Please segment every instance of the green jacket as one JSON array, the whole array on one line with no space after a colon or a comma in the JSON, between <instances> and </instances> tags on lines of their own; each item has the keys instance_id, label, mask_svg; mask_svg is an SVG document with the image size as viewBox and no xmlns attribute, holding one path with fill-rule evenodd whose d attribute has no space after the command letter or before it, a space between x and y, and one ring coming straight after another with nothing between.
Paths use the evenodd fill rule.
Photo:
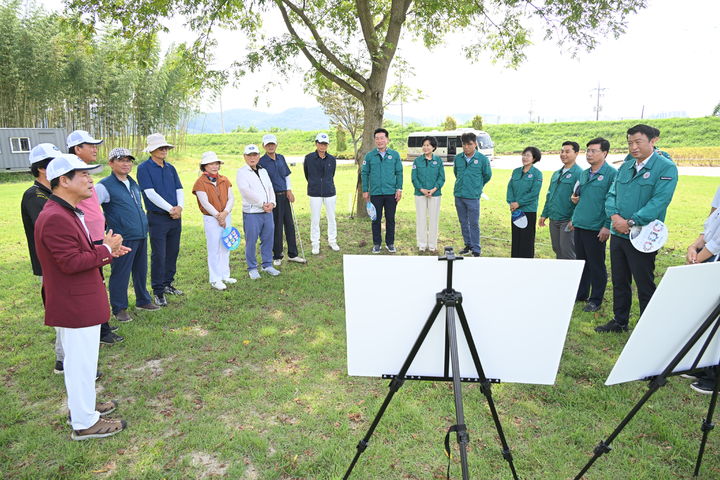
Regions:
<instances>
[{"instance_id":1,"label":"green jacket","mask_svg":"<svg viewBox=\"0 0 720 480\"><path fill-rule=\"evenodd\" d=\"M508 185L506 199L508 203L515 202L519 203L519 209L524 212L537 212L539 195L542 185L542 172L533 166L527 173L523 173L522 167L516 168L512 173Z\"/></svg>"},{"instance_id":2,"label":"green jacket","mask_svg":"<svg viewBox=\"0 0 720 480\"><path fill-rule=\"evenodd\" d=\"M654 147L654 152L674 162L671 157L669 153L659 149L656 147ZM635 160L632 156L631 154L628 154L623 161Z\"/></svg>"},{"instance_id":3,"label":"green jacket","mask_svg":"<svg viewBox=\"0 0 720 480\"><path fill-rule=\"evenodd\" d=\"M456 177L454 188L454 196L460 198L479 199L482 193L484 185L488 183L492 177L492 173L489 160L484 154L476 151L468 164L464 153L457 154L455 157L453 170Z\"/></svg>"},{"instance_id":4,"label":"green jacket","mask_svg":"<svg viewBox=\"0 0 720 480\"><path fill-rule=\"evenodd\" d=\"M384 160L376 148L365 155L361 169L362 191L371 193L369 195L391 195L402 189L403 177L402 163L399 153L391 149L387 149Z\"/></svg>"},{"instance_id":5,"label":"green jacket","mask_svg":"<svg viewBox=\"0 0 720 480\"><path fill-rule=\"evenodd\" d=\"M570 199L575 185L582 172L581 168L576 164L563 174L561 169L553 173L542 212L541 217L549 218L556 221L566 221L571 219L575 206Z\"/></svg>"},{"instance_id":6,"label":"green jacket","mask_svg":"<svg viewBox=\"0 0 720 480\"><path fill-rule=\"evenodd\" d=\"M437 190L433 193L433 197L441 195L441 188L445 182L445 176L443 163L439 156L433 155L431 160L427 160L423 154L415 159L413 163L411 176L412 182L415 188L414 196L424 196L420 191L421 188L429 190L437 187Z\"/></svg>"},{"instance_id":7,"label":"green jacket","mask_svg":"<svg viewBox=\"0 0 720 480\"><path fill-rule=\"evenodd\" d=\"M573 226L578 228L595 231L600 231L603 227L610 228L611 221L605 210L605 203L608 192L617 175L617 170L608 163L606 161L590 181L590 168L582 172L579 178L579 182L580 198L572 216L572 220Z\"/></svg>"},{"instance_id":8,"label":"green jacket","mask_svg":"<svg viewBox=\"0 0 720 480\"><path fill-rule=\"evenodd\" d=\"M616 179L609 189L605 205L608 217L618 214L625 219L633 219L637 225L643 226L657 219L664 221L667 209L672 199L678 180L678 173L677 166L670 160L655 151L646 161L645 166L635 175L635 159L628 160L620 166ZM625 238L629 236L617 232L612 228L612 234Z\"/></svg>"}]
</instances>

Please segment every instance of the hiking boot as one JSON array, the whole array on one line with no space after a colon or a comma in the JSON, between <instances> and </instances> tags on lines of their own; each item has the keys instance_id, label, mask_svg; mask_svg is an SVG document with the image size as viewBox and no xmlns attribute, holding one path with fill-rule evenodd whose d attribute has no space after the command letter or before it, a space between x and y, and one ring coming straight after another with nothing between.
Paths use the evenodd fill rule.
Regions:
<instances>
[{"instance_id":1,"label":"hiking boot","mask_svg":"<svg viewBox=\"0 0 720 480\"><path fill-rule=\"evenodd\" d=\"M184 292L176 288L173 285L165 286L164 293L172 295L178 295L176 296L184 295Z\"/></svg>"},{"instance_id":2,"label":"hiking boot","mask_svg":"<svg viewBox=\"0 0 720 480\"><path fill-rule=\"evenodd\" d=\"M152 303L147 303L149 304L138 306L136 306L136 309L146 311L156 311L161 309L161 307L157 305Z\"/></svg>"},{"instance_id":3,"label":"hiking boot","mask_svg":"<svg viewBox=\"0 0 720 480\"><path fill-rule=\"evenodd\" d=\"M154 300L156 305L160 307L164 307L168 305L168 303L164 296L164 294L159 294L161 295L154 295Z\"/></svg>"},{"instance_id":4,"label":"hiking boot","mask_svg":"<svg viewBox=\"0 0 720 480\"><path fill-rule=\"evenodd\" d=\"M116 410L118 406L118 402L114 400L111 400L106 402L96 403L95 409L101 417L109 414ZM71 415L69 411L67 418L67 424L72 426L71 419Z\"/></svg>"},{"instance_id":5,"label":"hiking boot","mask_svg":"<svg viewBox=\"0 0 720 480\"><path fill-rule=\"evenodd\" d=\"M118 312L114 315L117 321L124 323L129 322L133 320L131 316L128 313L126 309L123 309Z\"/></svg>"},{"instance_id":6,"label":"hiking boot","mask_svg":"<svg viewBox=\"0 0 720 480\"><path fill-rule=\"evenodd\" d=\"M73 430L71 436L72 440L79 441L88 439L109 437L118 433L125 429L127 427L127 423L123 420L114 420L99 418L97 422L91 427L81 430Z\"/></svg>"}]
</instances>

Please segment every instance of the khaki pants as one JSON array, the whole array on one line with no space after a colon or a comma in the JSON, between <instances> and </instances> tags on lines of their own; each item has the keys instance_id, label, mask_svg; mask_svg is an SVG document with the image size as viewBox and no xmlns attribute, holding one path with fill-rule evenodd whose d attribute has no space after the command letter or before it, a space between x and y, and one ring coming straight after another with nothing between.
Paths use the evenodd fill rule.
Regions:
<instances>
[{"instance_id":1,"label":"khaki pants","mask_svg":"<svg viewBox=\"0 0 720 480\"><path fill-rule=\"evenodd\" d=\"M441 196L431 197L419 196L415 196L417 245L421 249L437 250L437 244L439 221L439 217Z\"/></svg>"}]
</instances>

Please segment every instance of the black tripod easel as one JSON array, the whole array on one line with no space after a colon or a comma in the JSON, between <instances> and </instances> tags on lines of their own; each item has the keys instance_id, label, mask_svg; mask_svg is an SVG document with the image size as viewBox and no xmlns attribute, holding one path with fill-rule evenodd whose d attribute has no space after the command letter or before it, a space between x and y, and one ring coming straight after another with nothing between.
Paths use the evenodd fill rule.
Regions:
<instances>
[{"instance_id":1,"label":"black tripod easel","mask_svg":"<svg viewBox=\"0 0 720 480\"><path fill-rule=\"evenodd\" d=\"M451 431L456 431L459 447L463 480L468 480L469 476L466 449L469 442L469 436L465 425L461 385L462 381L479 382L482 392L485 396L489 406L502 447L502 453L510 468L514 479L518 480L511 452L505 438L492 395L491 382L485 375L480 360L462 305L462 294L452 288L453 262L464 259L455 255L452 247L445 247L445 256L439 258L440 261L447 261L447 287L436 295L436 303L397 375L382 376L392 379L389 385L389 391L365 436L358 444L356 453L343 478L347 480L361 455L367 447L371 437L394 395L406 380L429 380L452 381L453 385L457 424L451 427ZM444 305L446 309L445 348L444 377L406 376L413 361ZM461 378L460 374L455 319L456 310L478 375L477 379ZM448 376L450 364L452 368L452 376Z\"/></svg>"},{"instance_id":2,"label":"black tripod easel","mask_svg":"<svg viewBox=\"0 0 720 480\"><path fill-rule=\"evenodd\" d=\"M667 377L695 371L699 362L712 341L718 333L720 326L720 300L713 311L699 327L671 361L659 375L650 378L648 390L606 440L602 441L595 447L593 456L573 480L580 480L600 456L611 451L611 444L614 440L656 391L667 383ZM720 358L713 368L715 373L715 384L708 409L707 415L700 428L703 433L693 476L698 477L709 432L715 427L712 421L718 397L718 387L720 383ZM710 332L688 371L672 372L699 341L703 335L708 329Z\"/></svg>"}]
</instances>

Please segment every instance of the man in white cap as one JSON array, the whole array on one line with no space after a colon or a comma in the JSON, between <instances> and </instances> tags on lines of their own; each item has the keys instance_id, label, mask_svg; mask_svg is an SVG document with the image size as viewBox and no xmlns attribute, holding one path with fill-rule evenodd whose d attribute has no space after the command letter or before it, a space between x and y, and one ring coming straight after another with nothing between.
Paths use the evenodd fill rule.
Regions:
<instances>
[{"instance_id":1,"label":"man in white cap","mask_svg":"<svg viewBox=\"0 0 720 480\"><path fill-rule=\"evenodd\" d=\"M332 250L339 251L340 249L337 243L337 229L335 216L336 196L336 190L334 182L334 178L336 167L336 158L327 152L330 140L326 133L318 133L315 142L316 150L305 156L303 164L305 177L307 181L307 194L310 199L311 215L311 233L312 253L316 255L320 253L320 220L322 205L325 205L328 226L327 231L329 245Z\"/></svg>"},{"instance_id":2,"label":"man in white cap","mask_svg":"<svg viewBox=\"0 0 720 480\"><path fill-rule=\"evenodd\" d=\"M259 164L267 173L272 183L277 203L276 207L272 210L274 226L273 265L279 266L283 258L283 229L287 240L288 250L288 260L292 262L306 263L305 259L299 256L297 247L291 207L291 202L296 201L291 188L290 176L291 172L283 155L276 153L277 147L277 137L273 134L265 134L263 138L263 147L266 153L259 159Z\"/></svg>"},{"instance_id":3,"label":"man in white cap","mask_svg":"<svg viewBox=\"0 0 720 480\"><path fill-rule=\"evenodd\" d=\"M176 170L173 165L166 161L168 153L174 146L166 142L163 134L155 133L147 136L147 147L143 150L151 156L137 167L138 182L142 191L148 218L150 241L152 250L151 259L151 281L155 302L159 306L167 306L166 294L175 295L183 295L182 291L174 287L173 283L176 270L176 263L179 252L182 227L181 219L184 202L183 188Z\"/></svg>"},{"instance_id":4,"label":"man in white cap","mask_svg":"<svg viewBox=\"0 0 720 480\"><path fill-rule=\"evenodd\" d=\"M90 234L91 241L96 244L101 244L105 234L105 218L99 203L95 189L93 186L91 197L80 201L79 207L85 214L85 221ZM98 146L103 143L103 140L93 138L87 131L81 130L75 130L68 135L67 139L68 153L76 155L81 160L87 164L96 164L97 158ZM124 338L112 331L110 325L106 322L101 326L100 343L111 345L117 343L122 342ZM102 166L98 166L90 173L98 173L102 170Z\"/></svg>"},{"instance_id":5,"label":"man in white cap","mask_svg":"<svg viewBox=\"0 0 720 480\"><path fill-rule=\"evenodd\" d=\"M50 184L46 176L46 169L50 161L63 153L55 145L48 143L40 143L31 150L29 157L31 173L35 178L34 184L24 192L21 203L21 214L28 246L30 259L33 273L42 281L42 269L35 250L34 227L37 218L51 194ZM63 363L64 355L59 335L57 335L55 345L56 359L54 373L63 374Z\"/></svg>"},{"instance_id":6,"label":"man in white cap","mask_svg":"<svg viewBox=\"0 0 720 480\"><path fill-rule=\"evenodd\" d=\"M123 236L125 245L131 249L130 253L112 262L109 283L110 302L113 315L119 322L130 322L132 318L127 311L128 305L128 291L129 281L132 274L137 310L154 311L162 308L154 304L147 289L147 248L148 222L142 204L140 187L130 175L135 159L129 150L124 148L114 148L109 155L110 175L101 180L96 187L97 194L104 211L108 228Z\"/></svg>"},{"instance_id":7,"label":"man in white cap","mask_svg":"<svg viewBox=\"0 0 720 480\"><path fill-rule=\"evenodd\" d=\"M123 420L109 420L102 417L117 409L117 402L112 401L96 404L95 385L99 348L100 326L109 316L108 299L100 269L114 258L128 253L129 249L122 245L122 237L109 231L104 235L101 246L93 243L82 211L77 205L93 195L91 171L96 165L87 165L75 155L67 154L56 157L47 165L46 175L53 192L37 219L34 230L36 249L43 273L43 290L45 298L45 325L56 327L65 353L64 374L73 440L81 440L111 436L121 431L127 426Z\"/></svg>"},{"instance_id":8,"label":"man in white cap","mask_svg":"<svg viewBox=\"0 0 720 480\"><path fill-rule=\"evenodd\" d=\"M276 205L276 199L271 180L266 170L259 165L259 149L255 144L245 146L244 157L246 165L237 170L237 186L242 196L243 224L245 235L246 247L245 251L248 273L251 279L255 280L260 278L256 256L256 244L259 237L261 245L262 270L273 276L277 276L281 273L273 267L272 254L274 227L272 212Z\"/></svg>"}]
</instances>

